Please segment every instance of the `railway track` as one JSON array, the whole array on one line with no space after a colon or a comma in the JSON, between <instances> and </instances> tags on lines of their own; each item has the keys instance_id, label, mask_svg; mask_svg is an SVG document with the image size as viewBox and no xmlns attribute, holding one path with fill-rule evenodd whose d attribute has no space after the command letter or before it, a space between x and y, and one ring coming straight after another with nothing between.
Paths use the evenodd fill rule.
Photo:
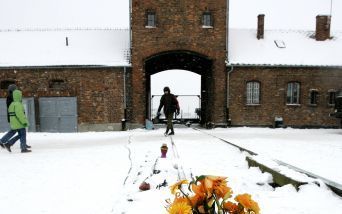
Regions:
<instances>
[{"instance_id":1,"label":"railway track","mask_svg":"<svg viewBox=\"0 0 342 214\"><path fill-rule=\"evenodd\" d=\"M297 188L302 185L312 182L320 186L321 181L333 191L333 192L342 197L342 185L318 175L279 160L273 159L275 163L282 167L287 168L299 173L305 174L310 179L304 180L294 178L282 173L277 169L271 166L268 166L257 159L258 154L252 151L237 145L219 137L209 133L203 131L197 128L192 128L195 130L210 136L228 144L233 147L238 148L241 152L245 152L250 154L246 156L246 160L248 163L249 167L259 167L262 172L267 172L273 175L274 186L281 186L291 184Z\"/></svg>"}]
</instances>

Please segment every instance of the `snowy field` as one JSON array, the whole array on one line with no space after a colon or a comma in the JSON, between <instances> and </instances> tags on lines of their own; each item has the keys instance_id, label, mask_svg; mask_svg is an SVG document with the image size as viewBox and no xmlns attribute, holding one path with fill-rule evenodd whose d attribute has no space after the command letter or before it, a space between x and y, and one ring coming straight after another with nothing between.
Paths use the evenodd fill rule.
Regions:
<instances>
[{"instance_id":1,"label":"snowy field","mask_svg":"<svg viewBox=\"0 0 342 214\"><path fill-rule=\"evenodd\" d=\"M272 180L272 175L262 172L257 168L249 168L245 159L247 154L209 135L215 135L267 157L283 161L342 184L341 167L337 164L342 162L342 130L328 129L308 129L231 128L197 131L190 128L176 128L176 135L172 138L176 146L172 147L171 138L163 136L164 129L149 131L139 129L125 132L95 132L66 134L46 133L28 133L28 144L32 146L33 153L27 154L20 154L19 144L13 145L11 154L4 150L0 150L0 213L13 214L25 213L30 214L68 214L151 213L156 214L165 213L166 199L171 198L168 187L156 187L166 181L169 185L180 179L205 174L228 176L228 182L235 194L248 193L258 202L263 214L303 214L342 213L342 198L336 195L323 185L320 187L312 183L300 187L299 192L291 185L275 188L268 185ZM157 159L160 155L160 146L166 142L169 150L167 159ZM138 188L143 181L151 183L151 190L142 192ZM161 170L159 174L152 174L153 169Z\"/></svg>"}]
</instances>

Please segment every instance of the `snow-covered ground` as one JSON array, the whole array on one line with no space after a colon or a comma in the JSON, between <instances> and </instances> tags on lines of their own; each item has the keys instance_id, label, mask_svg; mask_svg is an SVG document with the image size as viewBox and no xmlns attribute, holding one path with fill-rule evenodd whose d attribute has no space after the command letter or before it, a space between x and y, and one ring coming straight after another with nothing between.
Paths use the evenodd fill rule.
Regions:
<instances>
[{"instance_id":1,"label":"snow-covered ground","mask_svg":"<svg viewBox=\"0 0 342 214\"><path fill-rule=\"evenodd\" d=\"M45 133L28 133L28 142L32 147L33 152L29 154L20 154L19 145L12 146L12 154L0 149L0 213L13 214L25 213L30 214L57 214L148 213L165 213L165 199L171 198L168 187L156 188L165 181L170 185L180 178L188 178L204 174L228 176L228 183L236 194L248 192L258 202L263 214L304 214L340 213L342 209L342 198L337 196L324 186L319 187L311 183L300 187L299 191L289 185L275 189L267 184L272 180L271 174L263 173L257 168L249 168L244 158L247 154L207 134L215 135L265 156L286 162L339 183L342 177L338 163L342 163L342 130L324 129L278 129L256 128L232 128L197 131L190 128L177 128L173 140L176 147L171 146L171 137L163 137L164 128L151 131L138 129L125 132L97 132L65 134ZM167 159L159 159L160 147L165 142L169 148ZM150 191L141 192L138 188L144 180L152 185ZM153 174L153 169L161 170L159 174Z\"/></svg>"}]
</instances>

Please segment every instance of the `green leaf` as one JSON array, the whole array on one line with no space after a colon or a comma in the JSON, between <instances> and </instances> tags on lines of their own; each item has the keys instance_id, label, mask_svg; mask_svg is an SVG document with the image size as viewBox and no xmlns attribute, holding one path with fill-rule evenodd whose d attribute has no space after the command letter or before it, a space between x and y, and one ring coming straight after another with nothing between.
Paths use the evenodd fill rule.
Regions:
<instances>
[{"instance_id":1,"label":"green leaf","mask_svg":"<svg viewBox=\"0 0 342 214\"><path fill-rule=\"evenodd\" d=\"M198 177L196 177L197 179L196 180L196 184L199 180L200 181L206 178L206 175L202 175Z\"/></svg>"},{"instance_id":2,"label":"green leaf","mask_svg":"<svg viewBox=\"0 0 342 214\"><path fill-rule=\"evenodd\" d=\"M191 181L188 186L188 190L191 192L193 192L191 188L192 183L193 184L197 184L196 183L195 181Z\"/></svg>"},{"instance_id":3,"label":"green leaf","mask_svg":"<svg viewBox=\"0 0 342 214\"><path fill-rule=\"evenodd\" d=\"M213 197L209 200L208 205L210 207L212 207L215 202L215 199Z\"/></svg>"}]
</instances>

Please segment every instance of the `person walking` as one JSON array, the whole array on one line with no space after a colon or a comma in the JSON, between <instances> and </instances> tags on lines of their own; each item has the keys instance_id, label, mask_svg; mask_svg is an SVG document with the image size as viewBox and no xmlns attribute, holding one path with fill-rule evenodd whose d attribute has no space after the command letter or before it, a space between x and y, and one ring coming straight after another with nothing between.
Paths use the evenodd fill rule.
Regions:
<instances>
[{"instance_id":1,"label":"person walking","mask_svg":"<svg viewBox=\"0 0 342 214\"><path fill-rule=\"evenodd\" d=\"M13 101L13 91L17 89L17 86L14 84L10 84L8 87L8 91L6 99L7 113L7 119L9 124L10 122L10 118L9 114L8 109L10 105ZM17 132L13 130L9 130L0 140L0 146L3 148L7 148L5 149L9 150L9 146L5 147L5 145L11 137L13 137L16 133ZM16 141L17 140L19 139L19 135L15 136Z\"/></svg>"},{"instance_id":2,"label":"person walking","mask_svg":"<svg viewBox=\"0 0 342 214\"><path fill-rule=\"evenodd\" d=\"M14 90L13 93L13 101L10 105L8 109L10 119L10 123L11 131L17 132L19 137L20 141L21 152L24 153L30 152L32 151L27 148L29 147L26 143L26 128L29 124L27 118L25 114L24 107L22 103L22 92L19 90ZM10 147L14 145L14 144L18 139L15 137L9 140L5 145L6 148L10 153L11 151Z\"/></svg>"},{"instance_id":3,"label":"person walking","mask_svg":"<svg viewBox=\"0 0 342 214\"><path fill-rule=\"evenodd\" d=\"M178 101L175 95L173 94L171 94L170 89L169 87L164 87L164 93L161 98L160 100L160 104L157 113L158 116L162 114L160 112L163 107L163 109L164 113L167 120L167 125L166 130L164 134L165 136L170 135L175 135L172 121L174 114L179 115L180 110ZM171 130L171 131L169 134L168 132Z\"/></svg>"}]
</instances>

